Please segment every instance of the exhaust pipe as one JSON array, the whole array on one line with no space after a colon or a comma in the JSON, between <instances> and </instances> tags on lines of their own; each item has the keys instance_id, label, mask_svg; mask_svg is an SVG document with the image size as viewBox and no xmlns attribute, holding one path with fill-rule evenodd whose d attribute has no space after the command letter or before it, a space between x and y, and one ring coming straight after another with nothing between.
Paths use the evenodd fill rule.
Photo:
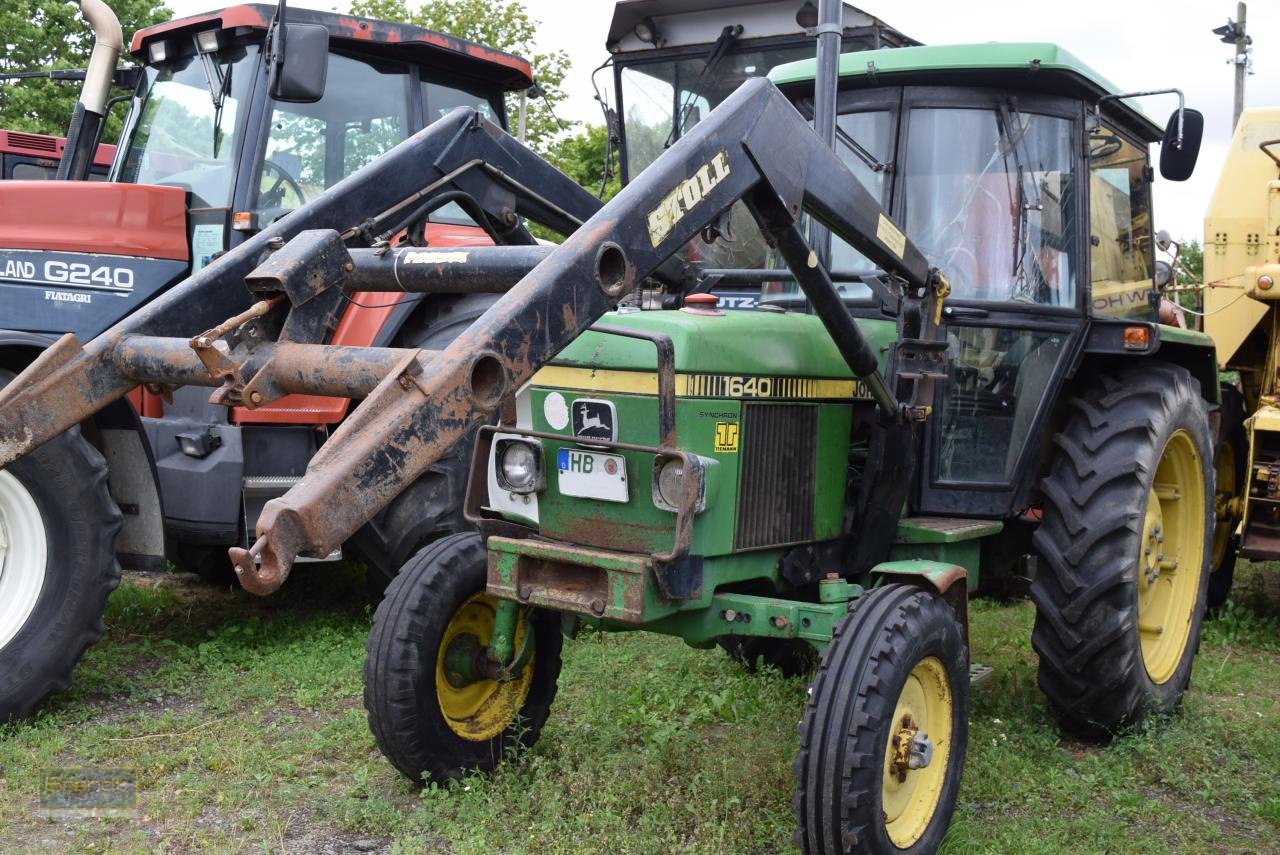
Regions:
<instances>
[{"instance_id":1,"label":"exhaust pipe","mask_svg":"<svg viewBox=\"0 0 1280 855\"><path fill-rule=\"evenodd\" d=\"M94 30L95 40L80 98L76 105L68 132L64 153L56 178L64 180L86 180L105 120L110 93L119 57L124 47L123 33L118 18L103 0L80 0L81 13Z\"/></svg>"}]
</instances>

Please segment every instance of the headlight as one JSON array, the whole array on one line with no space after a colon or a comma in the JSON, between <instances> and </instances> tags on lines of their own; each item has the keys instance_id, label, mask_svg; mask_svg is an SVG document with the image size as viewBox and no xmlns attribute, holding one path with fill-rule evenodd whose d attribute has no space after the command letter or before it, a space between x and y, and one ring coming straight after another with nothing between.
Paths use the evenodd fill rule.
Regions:
<instances>
[{"instance_id":1,"label":"headlight","mask_svg":"<svg viewBox=\"0 0 1280 855\"><path fill-rule=\"evenodd\" d=\"M497 471L499 483L503 488L516 493L530 493L535 492L542 487L541 468L541 448L533 443L517 440L501 440L498 450L498 464Z\"/></svg>"},{"instance_id":2,"label":"headlight","mask_svg":"<svg viewBox=\"0 0 1280 855\"><path fill-rule=\"evenodd\" d=\"M655 465L653 497L656 506L666 511L677 512L681 506L686 488L685 464L683 458L657 458ZM705 509L705 475L696 458L694 458L696 471L694 479L698 493L694 510L700 512Z\"/></svg>"}]
</instances>

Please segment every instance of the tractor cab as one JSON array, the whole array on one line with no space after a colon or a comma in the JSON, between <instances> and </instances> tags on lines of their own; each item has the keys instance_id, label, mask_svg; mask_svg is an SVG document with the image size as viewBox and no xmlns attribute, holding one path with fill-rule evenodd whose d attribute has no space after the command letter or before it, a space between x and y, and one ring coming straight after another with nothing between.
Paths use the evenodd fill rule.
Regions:
<instances>
[{"instance_id":1,"label":"tractor cab","mask_svg":"<svg viewBox=\"0 0 1280 855\"><path fill-rule=\"evenodd\" d=\"M631 181L668 148L685 135L746 80L767 75L774 67L813 56L817 9L813 2L780 3L775 0L729 3L718 0L679 2L672 0L625 0L617 2L606 45L612 57L622 183ZM685 259L708 269L762 268L766 260L766 246L754 222L742 205L736 205L730 217L735 240L704 244L696 241L685 250ZM919 44L879 19L847 3L843 5L841 51L847 53ZM758 288L747 288L739 281L715 289L722 307L748 308L756 303Z\"/></svg>"},{"instance_id":2,"label":"tractor cab","mask_svg":"<svg viewBox=\"0 0 1280 855\"><path fill-rule=\"evenodd\" d=\"M531 70L526 60L439 33L411 26L290 8L289 23L321 25L329 31L329 53L316 66L324 70L309 82L320 92L319 98L295 104L270 97L264 43L276 7L254 4L174 21L138 31L129 49L144 66L110 177L116 182L178 187L190 193L192 266L197 271L213 253L227 248L310 200L439 117L462 105L506 126L505 94L532 86ZM449 209L436 216L447 223L470 224L460 210Z\"/></svg>"},{"instance_id":3,"label":"tractor cab","mask_svg":"<svg viewBox=\"0 0 1280 855\"><path fill-rule=\"evenodd\" d=\"M943 319L949 350L949 382L942 384L924 452L916 502L921 512L946 513L963 506L967 513L1002 515L1028 503L1052 415L1048 406L1096 334L1117 322L1157 323L1161 300L1156 286L1149 147L1165 138L1165 130L1070 53L1050 44L982 44L881 50L841 56L835 145L842 160L901 226L907 237L949 278L951 289ZM830 268L854 314L878 318L886 306L873 267L858 251L836 239ZM777 69L770 75L805 116L812 116L814 65L810 60ZM804 302L795 282L766 283L763 300L791 309ZM1130 350L1144 353L1155 345L1156 335L1134 329ZM1170 121L1171 135L1179 122L1176 111ZM1196 114L1186 111L1188 129Z\"/></svg>"}]
</instances>

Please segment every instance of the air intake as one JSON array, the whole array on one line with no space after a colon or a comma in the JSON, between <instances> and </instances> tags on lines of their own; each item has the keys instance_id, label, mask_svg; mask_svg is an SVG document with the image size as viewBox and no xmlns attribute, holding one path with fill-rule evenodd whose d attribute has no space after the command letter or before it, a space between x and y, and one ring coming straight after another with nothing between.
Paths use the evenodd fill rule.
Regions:
<instances>
[{"instance_id":1,"label":"air intake","mask_svg":"<svg viewBox=\"0 0 1280 855\"><path fill-rule=\"evenodd\" d=\"M44 154L57 154L59 139L41 135L10 131L7 135L9 144L15 147Z\"/></svg>"},{"instance_id":2,"label":"air intake","mask_svg":"<svg viewBox=\"0 0 1280 855\"><path fill-rule=\"evenodd\" d=\"M742 454L736 549L750 549L811 540L813 535L818 413L817 406L750 403L743 405Z\"/></svg>"}]
</instances>

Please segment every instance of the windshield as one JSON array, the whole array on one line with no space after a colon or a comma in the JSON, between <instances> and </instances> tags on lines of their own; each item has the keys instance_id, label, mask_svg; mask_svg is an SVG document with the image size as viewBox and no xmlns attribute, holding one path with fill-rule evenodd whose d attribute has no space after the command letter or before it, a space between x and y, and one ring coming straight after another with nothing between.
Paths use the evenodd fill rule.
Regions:
<instances>
[{"instance_id":1,"label":"windshield","mask_svg":"<svg viewBox=\"0 0 1280 855\"><path fill-rule=\"evenodd\" d=\"M902 209L896 217L929 261L949 276L953 299L1018 302L1054 306L1076 306L1076 281L1070 262L1076 225L1072 171L1072 127L1069 119L1020 112L1007 106L996 109L917 108L910 111L903 175Z\"/></svg>"},{"instance_id":2,"label":"windshield","mask_svg":"<svg viewBox=\"0 0 1280 855\"><path fill-rule=\"evenodd\" d=\"M776 65L813 56L814 44L808 40L798 44L765 48L749 45L728 52L709 68L710 47L704 52L620 67L621 99L625 138L625 155L628 177L632 179L700 121L749 78L766 75ZM711 268L763 268L768 261L768 247L746 207L737 202L730 211L729 230L734 240L719 240L709 245L697 238L681 253L686 260Z\"/></svg>"},{"instance_id":3,"label":"windshield","mask_svg":"<svg viewBox=\"0 0 1280 855\"><path fill-rule=\"evenodd\" d=\"M180 186L193 194L193 207L226 207L230 205L235 152L239 149L239 106L248 96L258 49L254 45L222 51L213 58L213 65L223 82L222 108L216 107L205 72L198 56L185 57L164 65L147 67L143 98L138 120L129 138L119 180L128 183Z\"/></svg>"},{"instance_id":4,"label":"windshield","mask_svg":"<svg viewBox=\"0 0 1280 855\"><path fill-rule=\"evenodd\" d=\"M625 135L628 176L633 179L677 139L704 118L747 79L765 75L776 65L813 56L814 48L811 40L799 44L769 48L750 47L725 54L709 69L707 65L711 49L703 53L620 67L621 99ZM682 118L677 124L673 118L678 115Z\"/></svg>"}]
</instances>

